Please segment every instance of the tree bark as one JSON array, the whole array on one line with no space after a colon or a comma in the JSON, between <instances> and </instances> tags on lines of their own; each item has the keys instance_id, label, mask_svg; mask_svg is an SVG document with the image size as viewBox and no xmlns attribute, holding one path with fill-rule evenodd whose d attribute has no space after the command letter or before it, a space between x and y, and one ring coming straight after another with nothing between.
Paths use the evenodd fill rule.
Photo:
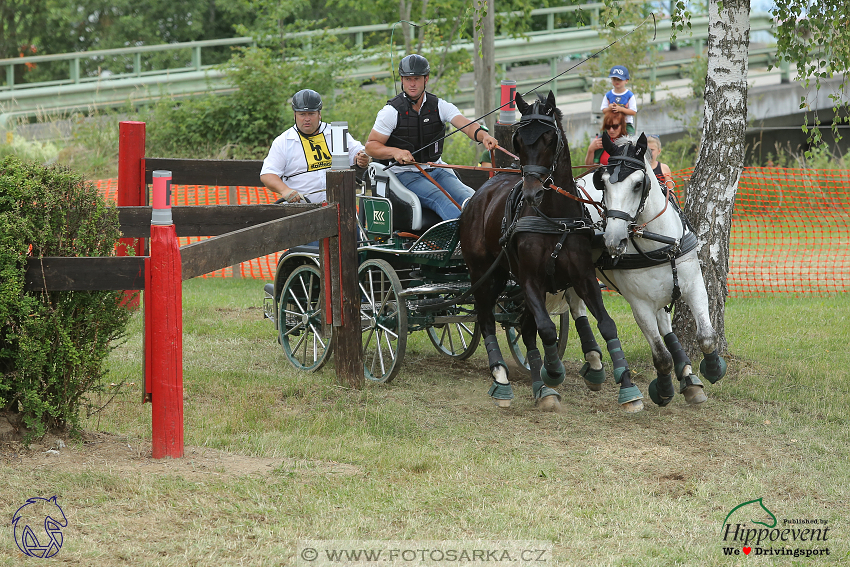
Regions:
<instances>
[{"instance_id":1,"label":"tree bark","mask_svg":"<svg viewBox=\"0 0 850 567\"><path fill-rule=\"evenodd\" d=\"M728 350L724 320L729 258L729 241L735 198L743 165L744 143L747 115L747 86L750 0L710 0L709 5L708 68L704 98L704 122L699 155L686 195L685 212L695 229L700 241L698 253L708 294L711 322L718 335L718 351L722 353ZM681 299L677 302L673 323L674 329L686 351L692 354L699 352L693 315Z\"/></svg>"},{"instance_id":2,"label":"tree bark","mask_svg":"<svg viewBox=\"0 0 850 567\"><path fill-rule=\"evenodd\" d=\"M412 8L412 1L399 0L399 19L403 21L402 27L405 55L412 53L411 26L406 22L410 21L410 17Z\"/></svg>"},{"instance_id":3,"label":"tree bark","mask_svg":"<svg viewBox=\"0 0 850 567\"><path fill-rule=\"evenodd\" d=\"M495 69L495 0L474 0L475 11L474 42L475 51L473 57L475 89L475 116L481 116L492 110L494 105ZM495 113L485 118L486 125L493 133L495 122L497 117ZM477 24L480 20L480 30Z\"/></svg>"}]
</instances>

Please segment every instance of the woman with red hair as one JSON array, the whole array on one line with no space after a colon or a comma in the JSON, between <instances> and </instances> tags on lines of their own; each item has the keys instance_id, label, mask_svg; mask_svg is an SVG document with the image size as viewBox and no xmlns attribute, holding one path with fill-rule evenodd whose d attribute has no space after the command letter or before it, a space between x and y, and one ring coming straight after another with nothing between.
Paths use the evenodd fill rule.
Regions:
<instances>
[{"instance_id":1,"label":"woman with red hair","mask_svg":"<svg viewBox=\"0 0 850 567\"><path fill-rule=\"evenodd\" d=\"M626 123L625 116L621 113L615 113L611 112L604 115L602 132L607 132L612 141L613 141L626 134ZM585 163L585 165L589 165L598 164L607 165L609 155L602 147L602 139L600 134L591 142L588 148Z\"/></svg>"}]
</instances>

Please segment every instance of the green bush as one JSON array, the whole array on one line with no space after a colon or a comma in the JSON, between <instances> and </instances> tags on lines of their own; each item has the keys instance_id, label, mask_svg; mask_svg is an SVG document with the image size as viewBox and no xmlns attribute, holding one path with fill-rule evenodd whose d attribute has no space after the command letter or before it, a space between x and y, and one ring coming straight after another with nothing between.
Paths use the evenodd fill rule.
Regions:
<instances>
[{"instance_id":1,"label":"green bush","mask_svg":"<svg viewBox=\"0 0 850 567\"><path fill-rule=\"evenodd\" d=\"M148 155L188 158L195 158L200 155L223 158L233 157L246 159L264 157L273 139L292 123L291 111L287 125L286 101L295 92L288 83L292 73L291 65L284 61L276 60L268 50L249 48L236 53L225 69L236 90L233 94L225 95L211 93L178 101L169 96L163 96L143 118L147 122L146 143Z\"/></svg>"},{"instance_id":2,"label":"green bush","mask_svg":"<svg viewBox=\"0 0 850 567\"><path fill-rule=\"evenodd\" d=\"M191 98L179 100L165 95L148 111L140 116L147 124L146 154L152 156L186 158L210 157L217 159L260 159L265 157L273 140L285 130L294 124L294 116L289 103L290 97L300 89L309 88L321 92L328 106L334 97L335 77L341 75L350 64L342 52L334 52L335 35L317 40L312 49L325 55L322 66L285 57L275 51L261 47L238 49L228 63L219 66L235 89L232 94L224 95L211 92Z\"/></svg>"},{"instance_id":3,"label":"green bush","mask_svg":"<svg viewBox=\"0 0 850 567\"><path fill-rule=\"evenodd\" d=\"M112 256L119 233L117 208L107 205L92 185L84 182L82 177L65 168L26 163L12 156L0 160L0 223L4 228L0 238L0 408L20 414L29 430L27 440L41 436L51 427L77 427L80 410L87 405L87 394L99 390L103 383L105 358L123 336L130 314L121 304L123 291L71 292L23 291L26 259L50 256Z\"/></svg>"}]
</instances>

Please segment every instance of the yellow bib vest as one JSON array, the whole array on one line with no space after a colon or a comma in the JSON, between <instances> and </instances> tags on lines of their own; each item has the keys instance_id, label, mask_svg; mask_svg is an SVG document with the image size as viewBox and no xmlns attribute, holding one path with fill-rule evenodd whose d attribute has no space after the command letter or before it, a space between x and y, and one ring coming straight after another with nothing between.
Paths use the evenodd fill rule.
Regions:
<instances>
[{"instance_id":1,"label":"yellow bib vest","mask_svg":"<svg viewBox=\"0 0 850 567\"><path fill-rule=\"evenodd\" d=\"M307 163L307 171L313 171L330 168L331 166L331 155L324 134L319 133L309 137L305 136L299 132L299 137L301 141Z\"/></svg>"}]
</instances>

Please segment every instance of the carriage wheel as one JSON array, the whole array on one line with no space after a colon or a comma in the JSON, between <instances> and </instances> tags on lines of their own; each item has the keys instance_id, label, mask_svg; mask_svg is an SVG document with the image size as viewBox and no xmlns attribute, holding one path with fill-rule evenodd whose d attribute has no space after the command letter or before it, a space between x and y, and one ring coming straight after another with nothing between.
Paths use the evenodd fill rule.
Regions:
<instances>
[{"instance_id":1,"label":"carriage wheel","mask_svg":"<svg viewBox=\"0 0 850 567\"><path fill-rule=\"evenodd\" d=\"M406 305L399 297L402 287L399 279L391 265L385 261L372 259L365 262L359 267L359 287L361 296L360 309L363 354L365 377L370 380L385 383L389 382L398 374L406 347L408 328Z\"/></svg>"},{"instance_id":2,"label":"carriage wheel","mask_svg":"<svg viewBox=\"0 0 850 567\"><path fill-rule=\"evenodd\" d=\"M326 335L323 330L323 313L324 303L321 288L321 278L319 270L314 265L305 264L295 269L285 282L279 300L279 341L289 362L298 370L313 372L319 370L329 358L332 350L332 326Z\"/></svg>"},{"instance_id":3,"label":"carriage wheel","mask_svg":"<svg viewBox=\"0 0 850 567\"><path fill-rule=\"evenodd\" d=\"M469 322L455 322L436 325L427 328L428 336L437 351L446 356L459 360L465 360L475 352L481 339L481 330L476 320ZM460 311L465 312L473 312L473 305L467 305Z\"/></svg>"},{"instance_id":4,"label":"carriage wheel","mask_svg":"<svg viewBox=\"0 0 850 567\"><path fill-rule=\"evenodd\" d=\"M519 326L508 326L505 329L510 351L521 373L527 375L531 372L527 362ZM557 343L559 356L562 360L566 349L570 322L569 313L563 313L559 315L555 321L558 332L558 338Z\"/></svg>"}]
</instances>

